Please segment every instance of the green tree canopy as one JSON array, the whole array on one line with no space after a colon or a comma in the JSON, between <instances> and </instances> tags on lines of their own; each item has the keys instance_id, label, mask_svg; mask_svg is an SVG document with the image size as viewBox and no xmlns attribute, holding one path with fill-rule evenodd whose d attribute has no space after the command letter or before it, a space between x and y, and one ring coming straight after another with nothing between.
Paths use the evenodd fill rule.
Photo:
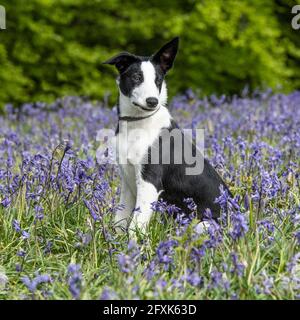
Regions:
<instances>
[{"instance_id":1,"label":"green tree canopy","mask_svg":"<svg viewBox=\"0 0 300 320\"><path fill-rule=\"evenodd\" d=\"M217 0L211 1L203 0L165 1L149 0L95 0L91 1L81 0L5 0L0 3L6 8L7 20L7 30L0 30L0 104L11 102L16 104L28 101L50 101L60 96L69 95L81 95L96 99L101 99L106 92L116 93L114 80L116 72L112 68L102 65L102 61L119 52L125 50L144 55L153 53L166 41L177 35L181 36L180 50L176 63L175 71L171 71L168 79L171 95L189 88L200 89L203 94L220 93L232 94L240 92L243 87L247 85L251 88L278 87L285 91L300 87L299 73L299 59L300 55L299 40L300 33L291 28L290 21L292 19L291 8L297 1L263 0Z\"/></svg>"}]
</instances>

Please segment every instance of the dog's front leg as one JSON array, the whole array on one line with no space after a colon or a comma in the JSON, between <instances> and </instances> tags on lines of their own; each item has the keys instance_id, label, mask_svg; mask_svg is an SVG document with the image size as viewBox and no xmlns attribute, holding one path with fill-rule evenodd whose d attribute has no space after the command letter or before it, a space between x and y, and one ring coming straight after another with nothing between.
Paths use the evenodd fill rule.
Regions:
<instances>
[{"instance_id":1,"label":"dog's front leg","mask_svg":"<svg viewBox=\"0 0 300 320\"><path fill-rule=\"evenodd\" d=\"M136 198L129 186L127 184L125 178L122 178L121 189L120 201L119 204L120 208L117 210L115 218L115 227L117 232L119 232L126 229L128 225L128 221L135 206Z\"/></svg>"},{"instance_id":2,"label":"dog's front leg","mask_svg":"<svg viewBox=\"0 0 300 320\"><path fill-rule=\"evenodd\" d=\"M136 231L144 233L148 225L151 218L153 212L152 207L152 203L158 200L159 195L154 185L144 180L141 175L140 167L138 165L136 168L136 177L137 195L136 200L135 209L131 223L129 229L130 234L134 237Z\"/></svg>"}]
</instances>

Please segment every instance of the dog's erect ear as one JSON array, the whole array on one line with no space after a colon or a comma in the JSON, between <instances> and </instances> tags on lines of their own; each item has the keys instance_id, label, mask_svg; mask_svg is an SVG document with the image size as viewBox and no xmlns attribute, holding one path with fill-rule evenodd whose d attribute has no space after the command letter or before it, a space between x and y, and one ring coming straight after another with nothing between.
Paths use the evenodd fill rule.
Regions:
<instances>
[{"instance_id":1,"label":"dog's erect ear","mask_svg":"<svg viewBox=\"0 0 300 320\"><path fill-rule=\"evenodd\" d=\"M120 73L124 72L129 66L131 64L139 61L139 58L136 56L127 52L122 52L115 56L104 62L102 63L105 64L115 65L119 72Z\"/></svg>"},{"instance_id":2,"label":"dog's erect ear","mask_svg":"<svg viewBox=\"0 0 300 320\"><path fill-rule=\"evenodd\" d=\"M178 50L179 38L180 37L176 37L162 47L158 52L153 55L152 60L154 62L160 65L164 73L165 73L172 67Z\"/></svg>"}]
</instances>

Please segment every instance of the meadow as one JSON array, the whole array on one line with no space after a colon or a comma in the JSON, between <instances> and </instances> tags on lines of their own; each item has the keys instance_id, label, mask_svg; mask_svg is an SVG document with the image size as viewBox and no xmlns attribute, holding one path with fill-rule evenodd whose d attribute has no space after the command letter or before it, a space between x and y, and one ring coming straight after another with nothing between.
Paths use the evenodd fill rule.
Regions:
<instances>
[{"instance_id":1,"label":"meadow","mask_svg":"<svg viewBox=\"0 0 300 320\"><path fill-rule=\"evenodd\" d=\"M241 97L211 96L199 99L191 90L173 99L168 107L181 128L205 128L205 154L229 186L234 198L223 192L217 200L223 209L219 221L213 221L207 212L206 216L209 226L204 234L200 234L193 199L186 199L190 211L188 216L172 205L160 201L152 205L156 212L147 235L138 235L137 243L125 234L119 235L114 231L113 219L118 203L120 182L118 168L112 165L96 163L96 151L99 146L96 137L100 128L115 128L117 121L116 108L110 109L105 102L94 103L77 97L69 97L50 103L25 104L15 111L10 104L6 106L6 115L0 118L0 299L300 299L300 182L299 175L300 153L300 91L285 95L267 91L248 94L246 89Z\"/></svg>"}]
</instances>

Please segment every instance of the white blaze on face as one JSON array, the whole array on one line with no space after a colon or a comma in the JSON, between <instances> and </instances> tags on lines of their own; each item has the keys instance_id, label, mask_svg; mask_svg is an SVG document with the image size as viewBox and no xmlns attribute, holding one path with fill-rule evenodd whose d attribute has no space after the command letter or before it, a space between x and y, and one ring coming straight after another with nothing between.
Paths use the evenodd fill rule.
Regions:
<instances>
[{"instance_id":1,"label":"white blaze on face","mask_svg":"<svg viewBox=\"0 0 300 320\"><path fill-rule=\"evenodd\" d=\"M156 74L155 69L153 65L150 61L146 61L141 63L141 70L143 74L143 82L137 87L133 90L132 95L132 100L138 103L143 106L146 106L146 99L151 97L153 98L157 98L159 101L159 90L156 85L155 82Z\"/></svg>"}]
</instances>

